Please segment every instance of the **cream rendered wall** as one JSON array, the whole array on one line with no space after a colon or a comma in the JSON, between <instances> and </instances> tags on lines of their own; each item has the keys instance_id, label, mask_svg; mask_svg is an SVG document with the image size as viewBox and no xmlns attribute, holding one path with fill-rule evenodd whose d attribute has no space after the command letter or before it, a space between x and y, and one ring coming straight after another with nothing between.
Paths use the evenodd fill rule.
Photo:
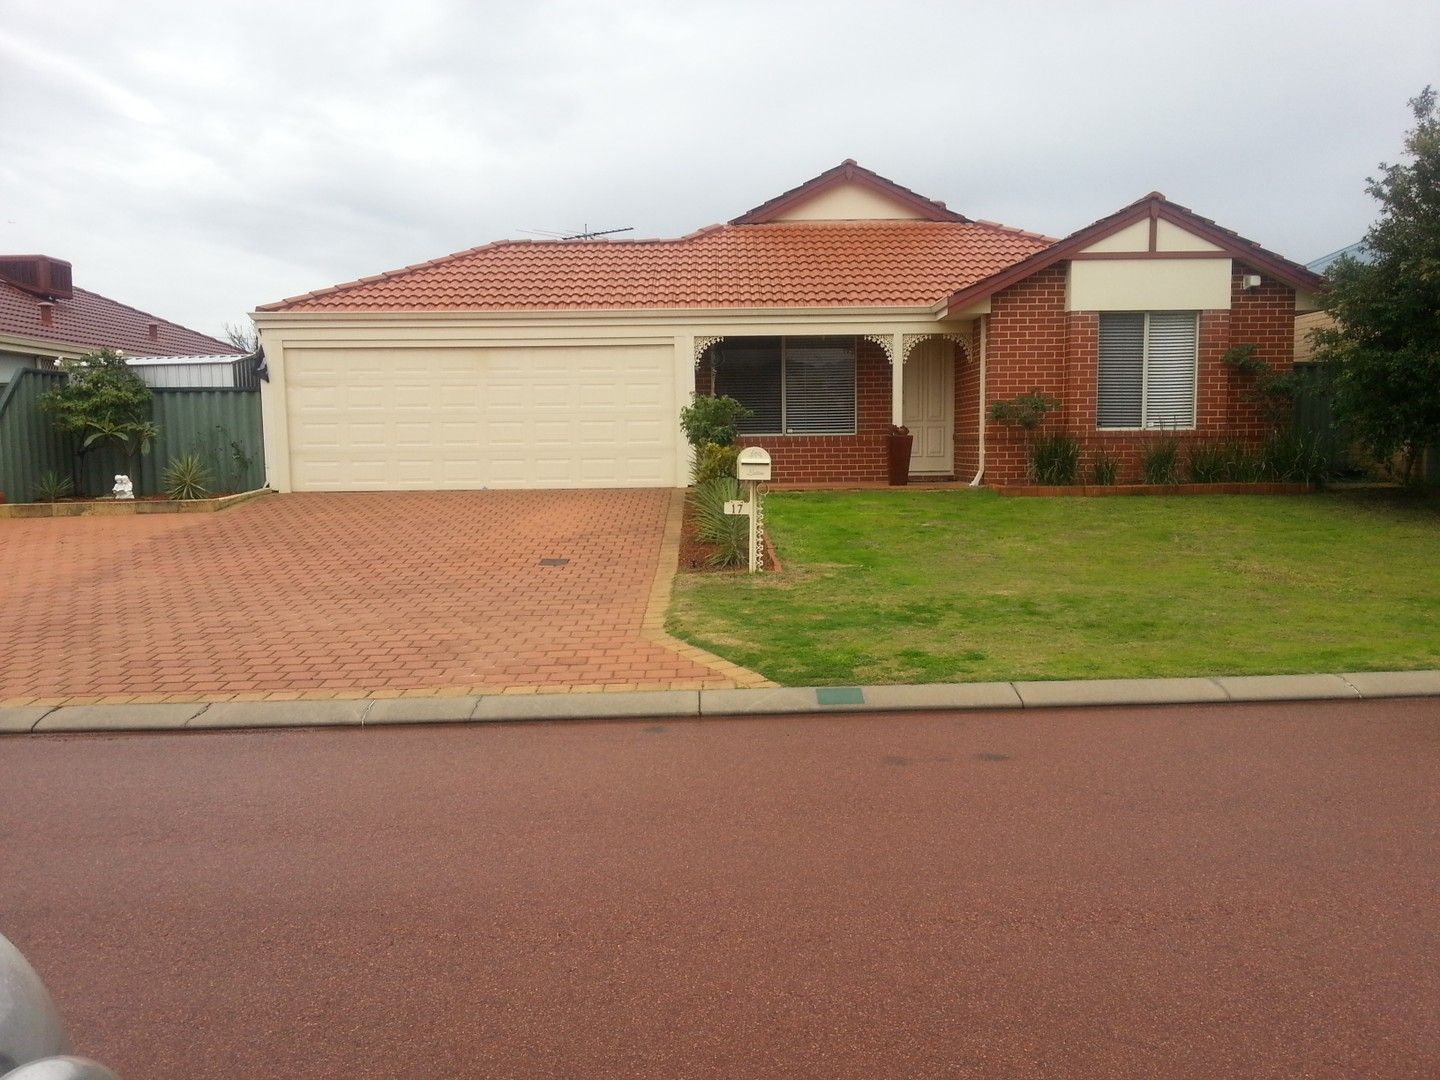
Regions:
<instances>
[{"instance_id":1,"label":"cream rendered wall","mask_svg":"<svg viewBox=\"0 0 1440 1080\"><path fill-rule=\"evenodd\" d=\"M1157 251L1210 251L1221 252L1222 248L1166 220L1157 220Z\"/></svg>"},{"instance_id":2,"label":"cream rendered wall","mask_svg":"<svg viewBox=\"0 0 1440 1080\"><path fill-rule=\"evenodd\" d=\"M1094 252L1135 252L1148 250L1149 242L1149 223L1147 219L1133 223L1117 232L1098 240L1082 250L1087 253Z\"/></svg>"},{"instance_id":3,"label":"cream rendered wall","mask_svg":"<svg viewBox=\"0 0 1440 1080\"><path fill-rule=\"evenodd\" d=\"M1229 309L1231 305L1231 261L1227 258L1217 259L1144 259L1078 260L1070 262L1067 285L1067 309L1072 311L1205 310Z\"/></svg>"},{"instance_id":4,"label":"cream rendered wall","mask_svg":"<svg viewBox=\"0 0 1440 1080\"><path fill-rule=\"evenodd\" d=\"M261 383L267 482L279 491L292 491L286 361L302 350L436 348L472 349L478 347L619 345L662 346L671 350L676 403L687 403L695 387L696 340L707 337L813 335L881 335L892 348L896 335L970 332L970 320L938 320L933 309L868 308L858 309L644 311L592 311L355 313L253 312L266 354L271 381ZM679 431L677 405L674 422L677 485L684 486L689 476L690 451Z\"/></svg>"},{"instance_id":5,"label":"cream rendered wall","mask_svg":"<svg viewBox=\"0 0 1440 1080\"><path fill-rule=\"evenodd\" d=\"M921 215L913 209L891 200L865 186L852 182L846 182L820 192L780 215L776 220L789 221L833 220L894 220L919 219Z\"/></svg>"}]
</instances>

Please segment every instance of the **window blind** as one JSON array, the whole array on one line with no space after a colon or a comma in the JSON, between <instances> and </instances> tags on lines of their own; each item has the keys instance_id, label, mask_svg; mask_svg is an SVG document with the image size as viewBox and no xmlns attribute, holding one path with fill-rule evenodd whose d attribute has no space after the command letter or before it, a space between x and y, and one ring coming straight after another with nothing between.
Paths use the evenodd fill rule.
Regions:
<instances>
[{"instance_id":1,"label":"window blind","mask_svg":"<svg viewBox=\"0 0 1440 1080\"><path fill-rule=\"evenodd\" d=\"M1150 428L1190 428L1195 426L1196 348L1196 316L1192 313L1157 312L1149 314L1146 350L1145 397L1145 427Z\"/></svg>"},{"instance_id":2,"label":"window blind","mask_svg":"<svg viewBox=\"0 0 1440 1080\"><path fill-rule=\"evenodd\" d=\"M785 389L785 429L787 434L852 434L856 429L856 352L854 339L849 337L787 338L784 349Z\"/></svg>"},{"instance_id":3,"label":"window blind","mask_svg":"<svg viewBox=\"0 0 1440 1080\"><path fill-rule=\"evenodd\" d=\"M1142 423L1142 403L1144 380L1145 315L1141 313L1101 313L1099 330L1099 369L1097 393L1097 427L1139 428Z\"/></svg>"},{"instance_id":4,"label":"window blind","mask_svg":"<svg viewBox=\"0 0 1440 1080\"><path fill-rule=\"evenodd\" d=\"M722 342L717 348L713 390L717 396L729 396L748 408L752 414L737 425L739 432L746 434L778 434L784 431L782 411L782 352L780 338L738 338Z\"/></svg>"}]
</instances>

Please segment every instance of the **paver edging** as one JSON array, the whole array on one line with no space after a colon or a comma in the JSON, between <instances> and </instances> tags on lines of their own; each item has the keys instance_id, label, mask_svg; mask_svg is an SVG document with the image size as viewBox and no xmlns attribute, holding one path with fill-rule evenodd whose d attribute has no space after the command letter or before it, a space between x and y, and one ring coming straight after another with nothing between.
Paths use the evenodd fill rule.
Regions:
<instances>
[{"instance_id":1,"label":"paver edging","mask_svg":"<svg viewBox=\"0 0 1440 1080\"><path fill-rule=\"evenodd\" d=\"M272 489L263 488L215 498L178 501L173 500L94 500L48 503L0 503L0 519L36 519L70 517L209 513L222 511L264 495L273 494Z\"/></svg>"}]
</instances>

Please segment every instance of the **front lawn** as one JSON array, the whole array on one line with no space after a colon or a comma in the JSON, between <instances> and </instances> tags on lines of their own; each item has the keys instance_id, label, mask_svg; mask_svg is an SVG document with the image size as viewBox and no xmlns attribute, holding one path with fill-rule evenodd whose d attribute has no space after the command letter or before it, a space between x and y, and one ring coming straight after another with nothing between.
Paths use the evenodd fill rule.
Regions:
<instances>
[{"instance_id":1,"label":"front lawn","mask_svg":"<svg viewBox=\"0 0 1440 1080\"><path fill-rule=\"evenodd\" d=\"M788 685L1279 673L1440 668L1440 500L1370 493L1281 496L1005 498L984 491L770 494L764 512L786 570L781 575L680 574L667 624L675 635Z\"/></svg>"}]
</instances>

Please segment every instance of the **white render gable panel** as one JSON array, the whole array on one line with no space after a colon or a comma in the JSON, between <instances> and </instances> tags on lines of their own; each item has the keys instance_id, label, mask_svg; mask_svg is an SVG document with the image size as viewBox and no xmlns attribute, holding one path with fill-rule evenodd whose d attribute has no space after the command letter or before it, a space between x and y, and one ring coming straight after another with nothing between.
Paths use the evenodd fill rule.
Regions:
<instances>
[{"instance_id":1,"label":"white render gable panel","mask_svg":"<svg viewBox=\"0 0 1440 1080\"><path fill-rule=\"evenodd\" d=\"M598 344L569 346L344 348L291 348L285 354L291 485L297 491L675 486L678 436L672 347Z\"/></svg>"}]
</instances>

